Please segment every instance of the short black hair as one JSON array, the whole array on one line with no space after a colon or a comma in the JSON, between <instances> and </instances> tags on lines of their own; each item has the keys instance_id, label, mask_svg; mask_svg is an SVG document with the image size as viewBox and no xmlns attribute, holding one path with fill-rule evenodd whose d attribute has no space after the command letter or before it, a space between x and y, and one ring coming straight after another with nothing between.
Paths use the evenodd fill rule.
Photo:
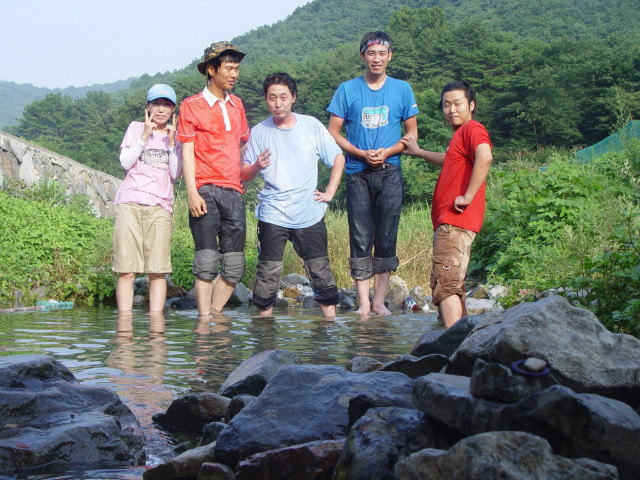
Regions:
<instances>
[{"instance_id":1,"label":"short black hair","mask_svg":"<svg viewBox=\"0 0 640 480\"><path fill-rule=\"evenodd\" d=\"M297 86L295 80L290 76L286 73L282 72L278 72L280 73L268 74L263 83L262 93L266 98L268 90L271 85L283 85L289 88L292 96L297 96Z\"/></svg>"},{"instance_id":2,"label":"short black hair","mask_svg":"<svg viewBox=\"0 0 640 480\"><path fill-rule=\"evenodd\" d=\"M392 43L390 37L385 33L381 31L373 31L365 34L362 38L360 46L360 52L361 54L365 52L369 42L375 42L386 45L391 52L392 50Z\"/></svg>"},{"instance_id":3,"label":"short black hair","mask_svg":"<svg viewBox=\"0 0 640 480\"><path fill-rule=\"evenodd\" d=\"M223 62L238 63L242 60L242 57L233 53L227 53L227 54L214 58L208 62L205 66L205 71L207 71L209 65L213 66L215 71L217 72ZM211 80L211 75L207 72L207 80Z\"/></svg>"},{"instance_id":4,"label":"short black hair","mask_svg":"<svg viewBox=\"0 0 640 480\"><path fill-rule=\"evenodd\" d=\"M465 94L465 96L470 105L472 101L476 107L472 111L472 118L475 117L477 106L476 93L473 87L468 82L464 81L453 81L444 86L441 92L440 102L439 107L441 111L443 107L443 98L445 93L452 91L463 91Z\"/></svg>"}]
</instances>

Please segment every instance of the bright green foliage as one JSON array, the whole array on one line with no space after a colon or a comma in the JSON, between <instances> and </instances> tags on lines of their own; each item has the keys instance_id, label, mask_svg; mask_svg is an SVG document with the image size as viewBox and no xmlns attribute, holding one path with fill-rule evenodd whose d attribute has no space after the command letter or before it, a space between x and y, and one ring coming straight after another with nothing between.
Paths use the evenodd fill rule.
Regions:
<instances>
[{"instance_id":1,"label":"bright green foliage","mask_svg":"<svg viewBox=\"0 0 640 480\"><path fill-rule=\"evenodd\" d=\"M112 296L114 291L114 281L110 271L112 224L110 220L96 218L82 208L83 201L61 201L61 187L53 182L45 182L39 191L37 185L31 196L42 200L20 198L0 191L0 263L3 267L0 273L0 303L10 306L10 296L14 290L21 289L27 293L36 287L43 285L48 287L48 296L62 300L71 299L77 302L91 302ZM52 191L51 202L45 199Z\"/></svg>"},{"instance_id":2,"label":"bright green foliage","mask_svg":"<svg viewBox=\"0 0 640 480\"><path fill-rule=\"evenodd\" d=\"M581 259L601 253L606 245L606 239L619 222L619 210L620 197L628 192L627 188L601 173L596 165L584 165L573 163L570 158L557 155L546 167L514 160L513 164L493 169L488 184L488 203L484 226L474 245L473 254L476 267L481 266L494 278L524 288L540 290L566 285L567 280L579 271Z\"/></svg>"},{"instance_id":3,"label":"bright green foliage","mask_svg":"<svg viewBox=\"0 0 640 480\"><path fill-rule=\"evenodd\" d=\"M611 330L640 336L640 215L627 213L624 218L624 222L615 230L609 238L610 247L602 254L595 258L585 257L583 263L583 270L580 276L574 279L574 287L583 289L586 295L577 300L594 311L598 317Z\"/></svg>"}]
</instances>

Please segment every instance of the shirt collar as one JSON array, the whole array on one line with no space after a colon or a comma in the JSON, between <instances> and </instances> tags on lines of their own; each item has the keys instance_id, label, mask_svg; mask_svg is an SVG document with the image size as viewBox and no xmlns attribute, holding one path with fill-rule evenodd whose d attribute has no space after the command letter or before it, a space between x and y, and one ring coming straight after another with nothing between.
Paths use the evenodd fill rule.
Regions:
<instances>
[{"instance_id":1,"label":"shirt collar","mask_svg":"<svg viewBox=\"0 0 640 480\"><path fill-rule=\"evenodd\" d=\"M220 99L214 95L209 91L206 86L203 91L203 96L211 108L217 102L225 103L230 102L233 106L234 104L232 100L231 97L227 91L225 91L225 96L224 100Z\"/></svg>"}]
</instances>

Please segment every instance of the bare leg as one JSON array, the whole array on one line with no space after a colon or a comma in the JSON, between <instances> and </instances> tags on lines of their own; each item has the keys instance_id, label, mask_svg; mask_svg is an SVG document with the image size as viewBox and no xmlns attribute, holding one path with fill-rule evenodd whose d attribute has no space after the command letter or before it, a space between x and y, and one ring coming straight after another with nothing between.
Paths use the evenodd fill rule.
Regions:
<instances>
[{"instance_id":1,"label":"bare leg","mask_svg":"<svg viewBox=\"0 0 640 480\"><path fill-rule=\"evenodd\" d=\"M336 315L336 306L334 305L326 305L320 304L320 307L324 317L327 319L334 319Z\"/></svg>"},{"instance_id":2,"label":"bare leg","mask_svg":"<svg viewBox=\"0 0 640 480\"><path fill-rule=\"evenodd\" d=\"M268 308L270 309L263 310L259 310L260 313L259 314L260 317L271 317L273 313L273 307Z\"/></svg>"},{"instance_id":3,"label":"bare leg","mask_svg":"<svg viewBox=\"0 0 640 480\"><path fill-rule=\"evenodd\" d=\"M388 287L390 278L391 272L383 272L385 273L374 274L374 291L373 310L379 315L390 315L391 313L386 307L384 302Z\"/></svg>"},{"instance_id":4,"label":"bare leg","mask_svg":"<svg viewBox=\"0 0 640 480\"><path fill-rule=\"evenodd\" d=\"M193 330L193 332L202 335L210 333L211 316L207 315L198 315L198 318Z\"/></svg>"},{"instance_id":5,"label":"bare leg","mask_svg":"<svg viewBox=\"0 0 640 480\"><path fill-rule=\"evenodd\" d=\"M159 312L163 311L166 299L167 287L165 274L159 273L149 273L148 275L150 283L149 292L149 296L150 312Z\"/></svg>"},{"instance_id":6,"label":"bare leg","mask_svg":"<svg viewBox=\"0 0 640 480\"><path fill-rule=\"evenodd\" d=\"M211 302L211 308L213 312L221 312L224 307L232 294L235 287L236 283L230 282L221 276L219 276L215 285L213 288L213 294Z\"/></svg>"},{"instance_id":7,"label":"bare leg","mask_svg":"<svg viewBox=\"0 0 640 480\"><path fill-rule=\"evenodd\" d=\"M462 303L461 298L457 295L451 295L445 299L440 302L439 307L440 316L442 317L446 328L450 327L454 324L461 318L462 314Z\"/></svg>"},{"instance_id":8,"label":"bare leg","mask_svg":"<svg viewBox=\"0 0 640 480\"><path fill-rule=\"evenodd\" d=\"M135 273L120 273L118 277L116 288L116 296L118 308L121 311L132 311L134 293L133 288L135 277Z\"/></svg>"},{"instance_id":9,"label":"bare leg","mask_svg":"<svg viewBox=\"0 0 640 480\"><path fill-rule=\"evenodd\" d=\"M366 280L355 280L357 290L359 299L359 309L354 313L361 315L369 315L371 310L371 306L369 297L370 295L370 280L368 279Z\"/></svg>"},{"instance_id":10,"label":"bare leg","mask_svg":"<svg viewBox=\"0 0 640 480\"><path fill-rule=\"evenodd\" d=\"M195 279L194 288L196 300L199 316L207 316L210 314L210 310L212 302L212 298L213 286L211 280L206 280L196 277Z\"/></svg>"}]
</instances>

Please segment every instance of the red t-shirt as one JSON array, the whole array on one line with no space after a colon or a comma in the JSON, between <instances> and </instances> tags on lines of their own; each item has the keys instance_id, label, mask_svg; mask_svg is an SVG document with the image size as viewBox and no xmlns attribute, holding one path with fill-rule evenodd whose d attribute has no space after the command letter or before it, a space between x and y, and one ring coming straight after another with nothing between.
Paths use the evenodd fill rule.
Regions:
<instances>
[{"instance_id":1,"label":"red t-shirt","mask_svg":"<svg viewBox=\"0 0 640 480\"><path fill-rule=\"evenodd\" d=\"M448 145L443 166L435 187L431 215L434 231L440 224L449 224L475 232L479 232L484 219L486 199L486 183L482 185L475 196L473 202L461 213L457 213L453 205L455 198L466 193L474 166L476 148L481 144L488 144L492 146L488 133L482 124L474 120L470 120L454 132L453 136Z\"/></svg>"},{"instance_id":2,"label":"red t-shirt","mask_svg":"<svg viewBox=\"0 0 640 480\"><path fill-rule=\"evenodd\" d=\"M239 150L241 140L247 142L250 132L243 105L239 98L230 94L230 100L225 103L228 114L231 129L226 130L222 109L219 102L215 102L211 108L201 92L184 100L180 106L178 131L177 138L182 143L194 142L195 170L196 188L209 184L231 188L243 193L240 176L241 162Z\"/></svg>"}]
</instances>

